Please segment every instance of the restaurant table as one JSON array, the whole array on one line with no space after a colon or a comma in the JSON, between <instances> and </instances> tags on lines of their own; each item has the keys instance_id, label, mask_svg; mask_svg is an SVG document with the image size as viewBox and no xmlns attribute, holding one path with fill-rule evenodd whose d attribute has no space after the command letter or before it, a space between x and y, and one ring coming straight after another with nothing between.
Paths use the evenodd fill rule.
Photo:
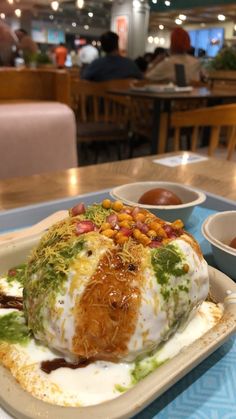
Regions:
<instances>
[{"instance_id":1,"label":"restaurant table","mask_svg":"<svg viewBox=\"0 0 236 419\"><path fill-rule=\"evenodd\" d=\"M149 90L148 87L138 87L127 89L109 89L109 93L114 95L127 96L134 98L145 98L153 101L152 120L151 149L151 154L157 153L165 153L165 146L167 142L167 137L170 117L173 102L177 103L181 101L198 101L205 98L206 106L212 106L218 104L222 104L225 99L235 101L236 99L236 89L228 90L210 90L207 88L195 88L191 91L173 92L156 92ZM167 114L167 122L162 130L160 130L161 114Z\"/></svg>"},{"instance_id":2,"label":"restaurant table","mask_svg":"<svg viewBox=\"0 0 236 419\"><path fill-rule=\"evenodd\" d=\"M97 193L102 190L108 191L113 187L121 184L139 181L173 181L199 188L211 194L217 194L233 205L236 200L236 163L209 158L200 161L194 160L196 154L185 152L180 152L139 158L78 168L74 168L55 173L37 175L0 181L0 215L17 211L21 211L21 207L26 206L31 212L39 205L62 201L69 198L74 199L79 195ZM135 419L231 419L236 418L236 340L232 337L209 357L135 417ZM165 166L162 162L167 158L178 159L181 163L175 167ZM0 419L7 419L12 418L0 406ZM192 159L192 163L187 163L188 158ZM204 219L200 220L198 228ZM65 206L67 201L63 201Z\"/></svg>"}]
</instances>

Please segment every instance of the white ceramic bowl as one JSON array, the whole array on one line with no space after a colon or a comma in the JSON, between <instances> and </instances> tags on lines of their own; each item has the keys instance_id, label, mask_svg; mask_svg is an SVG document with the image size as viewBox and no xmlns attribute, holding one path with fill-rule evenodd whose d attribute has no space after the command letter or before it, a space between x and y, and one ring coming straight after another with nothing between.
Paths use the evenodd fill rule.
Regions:
<instances>
[{"instance_id":1,"label":"white ceramic bowl","mask_svg":"<svg viewBox=\"0 0 236 419\"><path fill-rule=\"evenodd\" d=\"M236 237L236 211L227 211L223 212L220 212L216 214L210 215L205 221L202 226L202 233L206 239L210 242L214 258L217 265L221 270L233 279L236 280L236 249L229 246L230 243L233 238Z\"/></svg>"},{"instance_id":2,"label":"white ceramic bowl","mask_svg":"<svg viewBox=\"0 0 236 419\"><path fill-rule=\"evenodd\" d=\"M110 193L113 198L118 199L127 204L147 209L159 217L167 221L173 221L177 219L181 219L186 224L195 206L199 205L205 201L206 197L204 193L190 187L178 183L155 181L147 181L145 182L139 182L122 185L114 188ZM183 204L177 205L147 205L138 203L138 201L143 194L143 193L155 188L164 188L174 193L182 200Z\"/></svg>"}]
</instances>

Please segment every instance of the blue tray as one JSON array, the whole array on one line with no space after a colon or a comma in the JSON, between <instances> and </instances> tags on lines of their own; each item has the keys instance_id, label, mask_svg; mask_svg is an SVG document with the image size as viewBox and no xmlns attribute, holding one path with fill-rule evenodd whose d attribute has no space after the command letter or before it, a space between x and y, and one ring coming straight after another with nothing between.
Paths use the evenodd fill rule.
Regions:
<instances>
[{"instance_id":1,"label":"blue tray","mask_svg":"<svg viewBox=\"0 0 236 419\"><path fill-rule=\"evenodd\" d=\"M145 409L136 416L135 419L213 419L236 419L236 337L231 338L209 357ZM68 198L19 208L0 212L0 232L4 232L21 228L31 225L39 221L53 212L71 207L79 201L89 204L95 202L99 202L109 196L109 190L106 189L98 192L82 195L72 198ZM206 193L207 198L203 205L195 208L189 221L185 228L200 242L203 253L209 264L214 266L214 262L209 245L201 234L201 227L202 223L207 216L218 211L236 210L236 202L228 200L212 194Z\"/></svg>"}]
</instances>

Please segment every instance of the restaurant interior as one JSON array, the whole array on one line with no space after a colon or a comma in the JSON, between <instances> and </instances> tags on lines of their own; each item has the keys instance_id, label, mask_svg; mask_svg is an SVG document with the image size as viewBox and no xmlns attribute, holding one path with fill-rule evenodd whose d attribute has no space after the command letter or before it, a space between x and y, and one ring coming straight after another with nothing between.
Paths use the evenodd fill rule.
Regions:
<instances>
[{"instance_id":1,"label":"restaurant interior","mask_svg":"<svg viewBox=\"0 0 236 419\"><path fill-rule=\"evenodd\" d=\"M236 205L236 2L232 0L0 0L0 351L0 418L116 419L120 418L151 419L219 419L236 417L236 339ZM59 237L63 243L71 238L71 224L76 225L76 236L99 235L104 238L98 246L105 249L107 239L124 252L129 261L127 278L134 278L149 268L136 267L132 253L143 247L142 259L150 251L149 263L156 263L154 273L160 276L158 296L152 297L155 287L148 276L149 289L144 285L129 285L131 294L124 297L124 286L117 283L116 289L103 295L99 287L105 277L94 280L94 311L90 312L89 298L78 310L86 325L83 330L87 338L77 337L86 353L80 353L79 366L74 367L67 349L60 356L60 339L67 343L69 334L63 330L55 345L51 345L56 321L44 325L50 343L44 340L62 364L28 381L22 378L33 364L44 358L40 353L20 367L22 358L13 340L6 346L1 329L2 309L24 310L28 320L36 307L35 302L29 305L29 295L38 280L35 272L28 291L30 266L25 277L24 290L11 304L12 295L5 294L2 282L3 273L7 270L9 283L20 273L31 248L39 243L42 234L48 234L48 244L44 238L45 261L38 274L49 266L52 272L53 243ZM127 332L121 328L130 321L130 333L136 313L129 317L130 301L135 298L142 306L139 311L139 328L146 326L140 338L136 329L134 347L138 355L130 384L127 380L128 368L126 358L116 359L115 342L124 338L124 345L118 344L120 352L127 342ZM158 320L163 327L161 349L153 353L150 307L158 313L162 299L167 305L166 311L175 315L175 323L164 327L164 317ZM190 317L196 338L191 331L182 340L179 328L169 340L171 326L176 330L189 312L180 315L180 307L192 304L191 299L195 301ZM199 324L193 315L204 303L212 305L200 317L208 316L204 326ZM105 274L118 278L116 263L110 251ZM99 325L99 320L108 294L112 312L108 320ZM166 248L170 249L166 264L160 268L153 255ZM87 252L86 268L91 272L95 265L93 251L100 258L95 247ZM40 298L49 304L51 285L47 282ZM182 239L183 243L173 263L173 249ZM45 382L42 392L36 384L52 374L53 379ZM101 363L93 376L85 375L97 362ZM58 304L69 305L69 297L62 295ZM123 361L122 380L115 367ZM166 289L167 273L171 273L172 286ZM80 384L74 385L73 371L77 371ZM95 350L107 338L107 349ZM107 337L109 320L115 329ZM182 248L185 249L184 264L180 266ZM177 289L176 282L190 275ZM83 288L88 275L78 270L83 277ZM56 376L58 370L66 370L66 375ZM99 214L91 215L94 203ZM68 211L71 221L63 224ZM54 235L49 231L61 223ZM60 270L64 255L60 248ZM41 331L35 335L33 328L33 339L39 339ZM109 384L118 379L112 391ZM96 327L90 330L90 318ZM141 340L144 348L137 352ZM63 276L69 268L63 265ZM58 403L57 392L63 395ZM206 281L211 290L206 292ZM190 292L189 283L195 284ZM56 298L53 293L50 303ZM50 360L55 361L50 351Z\"/></svg>"}]
</instances>

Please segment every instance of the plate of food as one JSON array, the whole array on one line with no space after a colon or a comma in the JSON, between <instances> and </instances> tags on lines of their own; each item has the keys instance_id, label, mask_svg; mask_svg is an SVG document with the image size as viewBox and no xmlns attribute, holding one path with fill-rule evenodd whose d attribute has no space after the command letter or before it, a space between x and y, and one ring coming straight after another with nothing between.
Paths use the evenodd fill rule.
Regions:
<instances>
[{"instance_id":1,"label":"plate of food","mask_svg":"<svg viewBox=\"0 0 236 419\"><path fill-rule=\"evenodd\" d=\"M0 283L0 403L9 413L18 418L58 417L63 418L127 418L134 415L163 393L210 354L236 331L236 284L223 274L208 266L195 239L183 230L182 221L166 222L145 209L106 199L101 203L86 206L82 202L69 210L68 216L54 224L43 233L26 235L0 245L1 274Z\"/></svg>"},{"instance_id":2,"label":"plate of food","mask_svg":"<svg viewBox=\"0 0 236 419\"><path fill-rule=\"evenodd\" d=\"M148 84L144 86L132 86L131 89L137 91L155 93L186 93L194 91L192 86L178 86L172 83L167 83L169 84Z\"/></svg>"}]
</instances>

